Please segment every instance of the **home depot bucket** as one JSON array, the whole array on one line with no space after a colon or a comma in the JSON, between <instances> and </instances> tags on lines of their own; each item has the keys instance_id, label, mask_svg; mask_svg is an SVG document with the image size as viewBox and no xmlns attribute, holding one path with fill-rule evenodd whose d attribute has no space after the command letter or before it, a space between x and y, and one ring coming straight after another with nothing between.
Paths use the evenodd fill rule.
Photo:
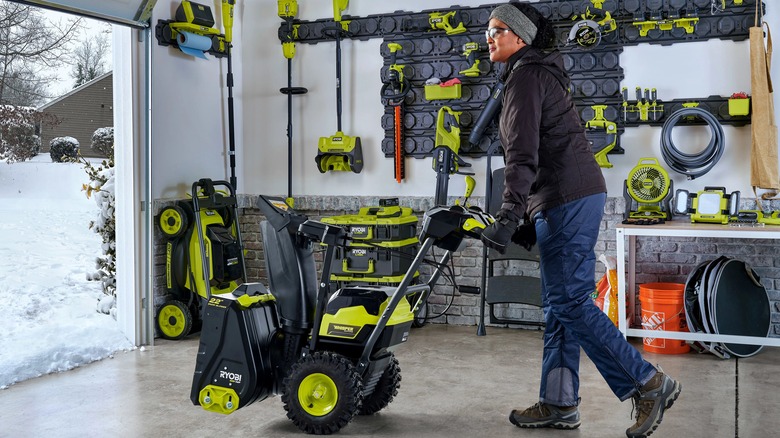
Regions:
<instances>
[{"instance_id":1,"label":"home depot bucket","mask_svg":"<svg viewBox=\"0 0 780 438\"><path fill-rule=\"evenodd\" d=\"M674 283L647 283L639 286L639 297L641 305L641 320L643 329L647 330L680 331L688 332L684 309L684 284ZM645 351L664 354L676 354L687 353L691 347L685 341L659 338L645 337L643 341L643 347Z\"/></svg>"}]
</instances>

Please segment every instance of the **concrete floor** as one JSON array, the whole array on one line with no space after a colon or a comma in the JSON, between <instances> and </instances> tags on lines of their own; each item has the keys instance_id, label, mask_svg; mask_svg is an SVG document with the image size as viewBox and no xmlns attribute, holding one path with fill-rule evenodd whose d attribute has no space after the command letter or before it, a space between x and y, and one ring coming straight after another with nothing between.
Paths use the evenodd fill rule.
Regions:
<instances>
[{"instance_id":1,"label":"concrete floor","mask_svg":"<svg viewBox=\"0 0 780 438\"><path fill-rule=\"evenodd\" d=\"M542 332L488 327L488 336L476 337L476 327L430 325L413 331L408 342L397 350L403 378L398 396L386 409L371 417L358 417L340 432L339 436L370 437L625 437L625 429L633 422L631 401L619 403L585 355L581 367L582 427L573 431L519 429L509 423L508 414L513 407L526 407L537 401ZM41 377L0 390L0 437L302 437L302 433L286 418L279 396L248 406L226 417L190 404L189 392L198 344L197 334L179 342L158 340L154 347L130 352L68 372ZM722 360L707 354L666 355L643 353L645 357L682 382L683 392L653 437L767 437L780 435L780 349L765 348L753 358Z\"/></svg>"}]
</instances>

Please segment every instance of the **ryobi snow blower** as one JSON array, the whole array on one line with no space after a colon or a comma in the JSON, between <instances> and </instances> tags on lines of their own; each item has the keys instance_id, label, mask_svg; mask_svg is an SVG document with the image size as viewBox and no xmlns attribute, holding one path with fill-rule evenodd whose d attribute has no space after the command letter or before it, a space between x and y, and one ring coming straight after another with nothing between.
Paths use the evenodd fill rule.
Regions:
<instances>
[{"instance_id":1,"label":"ryobi snow blower","mask_svg":"<svg viewBox=\"0 0 780 438\"><path fill-rule=\"evenodd\" d=\"M441 275L451 276L451 271L445 271L451 252L458 250L465 237L477 238L493 218L476 208L438 206L428 211L423 218L420 249L398 286L347 286L334 291L328 278L336 249L344 247L352 239L345 228L312 220L294 211L282 199L259 196L258 206L267 219L261 225L270 292L260 283L244 284L232 293L211 294L204 309L203 327L190 396L192 402L209 411L227 414L273 395L280 395L288 416L303 432L315 434L335 433L350 422L355 415L368 415L380 411L392 401L400 385L400 367L393 350L407 340L416 309L427 300L431 287ZM424 262L436 266L427 284L411 285L415 274ZM326 244L321 280L317 282L313 245ZM426 255L434 245L447 250L439 262L426 260ZM419 298L415 301L408 300L415 293Z\"/></svg>"},{"instance_id":2,"label":"ryobi snow blower","mask_svg":"<svg viewBox=\"0 0 780 438\"><path fill-rule=\"evenodd\" d=\"M200 329L202 300L213 294L229 292L237 288L237 279L246 282L246 276L242 241L237 220L237 206L234 188L226 181L213 181L209 179L202 179L192 184L191 200L181 200L162 209L156 221L166 241L166 259L165 282L168 299L157 309L155 321L159 335L166 339L180 339ZM215 190L221 186L226 190Z\"/></svg>"}]
</instances>

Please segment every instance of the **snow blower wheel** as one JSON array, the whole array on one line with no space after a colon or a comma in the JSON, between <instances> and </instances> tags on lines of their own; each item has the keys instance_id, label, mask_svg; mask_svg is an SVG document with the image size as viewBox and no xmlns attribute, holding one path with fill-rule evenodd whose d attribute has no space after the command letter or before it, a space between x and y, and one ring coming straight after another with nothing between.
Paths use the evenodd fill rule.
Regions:
<instances>
[{"instance_id":1,"label":"snow blower wheel","mask_svg":"<svg viewBox=\"0 0 780 438\"><path fill-rule=\"evenodd\" d=\"M164 208L159 215L159 219L158 223L163 234L170 239L174 239L179 237L184 234L188 227L188 220L187 215L184 210L180 206L177 205L173 206L169 206Z\"/></svg>"},{"instance_id":2,"label":"snow blower wheel","mask_svg":"<svg viewBox=\"0 0 780 438\"><path fill-rule=\"evenodd\" d=\"M401 379L399 362L391 352L391 359L379 380L372 394L365 396L361 406L357 415L371 415L387 407L398 393L400 386Z\"/></svg>"},{"instance_id":3,"label":"snow blower wheel","mask_svg":"<svg viewBox=\"0 0 780 438\"><path fill-rule=\"evenodd\" d=\"M177 300L169 300L159 308L155 319L160 336L166 339L173 340L177 340L181 339L189 334L192 328L193 322L192 314L187 305Z\"/></svg>"},{"instance_id":4,"label":"snow blower wheel","mask_svg":"<svg viewBox=\"0 0 780 438\"><path fill-rule=\"evenodd\" d=\"M317 352L303 358L291 368L289 376L285 379L282 399L287 415L299 429L306 433L319 435L335 433L348 424L357 413L363 398L361 377L352 362L344 356L329 352Z\"/></svg>"}]
</instances>

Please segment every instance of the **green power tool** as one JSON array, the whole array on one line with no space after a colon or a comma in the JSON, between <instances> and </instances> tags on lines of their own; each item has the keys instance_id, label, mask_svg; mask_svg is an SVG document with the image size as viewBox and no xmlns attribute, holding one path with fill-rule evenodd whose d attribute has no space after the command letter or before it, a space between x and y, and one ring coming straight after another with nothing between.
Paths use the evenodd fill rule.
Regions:
<instances>
[{"instance_id":1,"label":"green power tool","mask_svg":"<svg viewBox=\"0 0 780 438\"><path fill-rule=\"evenodd\" d=\"M334 0L334 18L336 22L335 28L327 30L334 32L336 44L336 91L337 113L337 132L329 137L320 137L318 143L318 151L315 161L321 173L332 171L351 171L359 174L363 168L363 158L361 141L359 137L348 136L342 131L341 60L341 38L345 32L340 13L348 6L348 0Z\"/></svg>"},{"instance_id":2,"label":"green power tool","mask_svg":"<svg viewBox=\"0 0 780 438\"><path fill-rule=\"evenodd\" d=\"M433 168L437 174L436 190L434 200L435 205L446 205L447 199L449 176L456 173L470 176L474 173L464 172L459 168L472 167L470 163L465 162L458 154L461 142L460 112L452 110L450 107L444 106L438 111L435 138L435 147L433 151Z\"/></svg>"},{"instance_id":3,"label":"green power tool","mask_svg":"<svg viewBox=\"0 0 780 438\"><path fill-rule=\"evenodd\" d=\"M309 91L304 87L294 87L292 84L292 60L295 55L295 41L298 37L298 25L292 24L298 12L298 7L297 0L278 0L278 15L285 21L286 26L281 29L283 53L287 61L287 70L288 78L287 87L281 88L279 91L287 96L287 102L288 118L287 127L288 149L288 192L286 200L290 206L294 206L294 202L292 185L293 139L293 130L292 119L293 115L292 104L292 96L305 94Z\"/></svg>"},{"instance_id":4,"label":"green power tool","mask_svg":"<svg viewBox=\"0 0 780 438\"><path fill-rule=\"evenodd\" d=\"M604 112L607 107L606 105L595 105L591 107L595 112L594 118L586 122L585 126L588 131L588 137L594 155L599 166L603 168L612 168L613 164L609 162L607 155L617 145L617 123L608 120L604 115Z\"/></svg>"},{"instance_id":5,"label":"green power tool","mask_svg":"<svg viewBox=\"0 0 780 438\"><path fill-rule=\"evenodd\" d=\"M466 27L464 26L460 11L454 10L447 12L435 12L429 13L428 17L416 18L411 18L405 19L402 23L401 30L412 32L419 31L429 31L444 30L447 35L453 35L463 33L467 31Z\"/></svg>"},{"instance_id":6,"label":"green power tool","mask_svg":"<svg viewBox=\"0 0 780 438\"><path fill-rule=\"evenodd\" d=\"M467 59L469 68L461 71L459 73L468 77L477 77L481 74L479 67L480 61L478 58L480 52L486 52L488 48L487 44L483 44L478 42L468 42L462 46L462 53Z\"/></svg>"}]
</instances>

